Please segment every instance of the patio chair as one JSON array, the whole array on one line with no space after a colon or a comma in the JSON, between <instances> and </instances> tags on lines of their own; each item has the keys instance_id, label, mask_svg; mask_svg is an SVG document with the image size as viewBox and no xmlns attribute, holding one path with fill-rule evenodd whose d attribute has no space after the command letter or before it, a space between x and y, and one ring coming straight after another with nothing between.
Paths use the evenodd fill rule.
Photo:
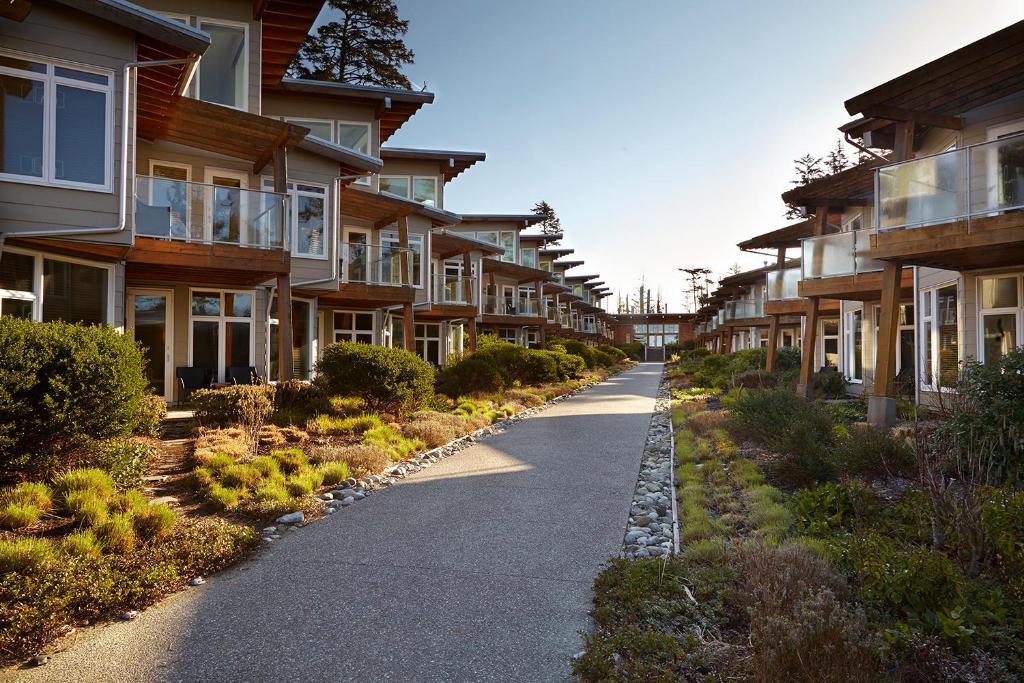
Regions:
<instances>
[{"instance_id":1,"label":"patio chair","mask_svg":"<svg viewBox=\"0 0 1024 683\"><path fill-rule=\"evenodd\" d=\"M212 373L204 368L187 366L185 367L177 367L175 371L176 380L178 385L178 399L177 403L178 407L187 402L192 392L197 389L209 388L212 380Z\"/></svg>"},{"instance_id":2,"label":"patio chair","mask_svg":"<svg viewBox=\"0 0 1024 683\"><path fill-rule=\"evenodd\" d=\"M137 200L135 211L136 232L145 236L169 237L171 233L171 208L164 206L153 206Z\"/></svg>"},{"instance_id":3,"label":"patio chair","mask_svg":"<svg viewBox=\"0 0 1024 683\"><path fill-rule=\"evenodd\" d=\"M227 369L227 378L230 383L238 385L242 385L263 384L263 378L259 376L255 367L251 366L232 366Z\"/></svg>"}]
</instances>

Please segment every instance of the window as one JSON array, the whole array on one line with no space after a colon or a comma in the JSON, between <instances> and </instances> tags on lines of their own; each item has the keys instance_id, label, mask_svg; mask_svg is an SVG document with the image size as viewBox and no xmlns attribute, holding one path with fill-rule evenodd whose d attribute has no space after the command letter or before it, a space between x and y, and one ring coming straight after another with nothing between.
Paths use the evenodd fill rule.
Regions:
<instances>
[{"instance_id":1,"label":"window","mask_svg":"<svg viewBox=\"0 0 1024 683\"><path fill-rule=\"evenodd\" d=\"M210 36L211 44L200 61L198 76L199 99L204 101L244 110L247 109L247 82L248 78L247 25L232 25L200 19L199 28Z\"/></svg>"},{"instance_id":2,"label":"window","mask_svg":"<svg viewBox=\"0 0 1024 683\"><path fill-rule=\"evenodd\" d=\"M313 336L311 315L312 305L310 301L292 299L292 371L295 378L306 380L311 380L312 360L312 340ZM271 317L269 323L269 335L270 361L269 380L276 380L279 376L279 321L277 317L277 302L275 297L272 306Z\"/></svg>"},{"instance_id":3,"label":"window","mask_svg":"<svg viewBox=\"0 0 1024 683\"><path fill-rule=\"evenodd\" d=\"M497 333L497 338L517 345L518 342L517 328L498 328Z\"/></svg>"},{"instance_id":4,"label":"window","mask_svg":"<svg viewBox=\"0 0 1024 683\"><path fill-rule=\"evenodd\" d=\"M415 326L415 341L416 353L427 362L436 365L440 365L440 323L417 323Z\"/></svg>"},{"instance_id":5,"label":"window","mask_svg":"<svg viewBox=\"0 0 1024 683\"><path fill-rule=\"evenodd\" d=\"M851 382L859 383L863 381L863 309L846 313L845 325L843 330L845 357L845 373Z\"/></svg>"},{"instance_id":6,"label":"window","mask_svg":"<svg viewBox=\"0 0 1024 683\"><path fill-rule=\"evenodd\" d=\"M512 231L502 231L500 234L500 244L504 249L504 253L501 257L501 261L512 262L516 262L515 245L516 232Z\"/></svg>"},{"instance_id":7,"label":"window","mask_svg":"<svg viewBox=\"0 0 1024 683\"><path fill-rule=\"evenodd\" d=\"M302 183L289 182L287 186L289 221L289 228L291 236L292 252L295 256L319 258L326 258L326 247L329 230L328 224L327 187ZM264 179L263 184L265 190L273 191L273 180Z\"/></svg>"},{"instance_id":8,"label":"window","mask_svg":"<svg viewBox=\"0 0 1024 683\"><path fill-rule=\"evenodd\" d=\"M405 349L404 321L402 317L391 315L386 328L388 335L387 345L393 348L398 348Z\"/></svg>"},{"instance_id":9,"label":"window","mask_svg":"<svg viewBox=\"0 0 1024 683\"><path fill-rule=\"evenodd\" d=\"M152 179L149 183L148 203L150 207L167 207L169 211L169 221L165 218L157 223L141 219L141 209L137 209L135 230L138 234L162 237L173 237L181 239L190 237L191 213L191 195L190 190L191 166L170 162L150 161L150 173Z\"/></svg>"},{"instance_id":10,"label":"window","mask_svg":"<svg viewBox=\"0 0 1024 683\"><path fill-rule=\"evenodd\" d=\"M309 135L334 143L334 126L333 122L329 120L301 119L286 118L285 120L290 123L310 129Z\"/></svg>"},{"instance_id":11,"label":"window","mask_svg":"<svg viewBox=\"0 0 1024 683\"><path fill-rule=\"evenodd\" d=\"M338 134L337 143L341 146L362 154L367 155L371 154L370 144L371 130L371 124L367 122L354 122L340 121L337 126L338 130Z\"/></svg>"},{"instance_id":12,"label":"window","mask_svg":"<svg viewBox=\"0 0 1024 683\"><path fill-rule=\"evenodd\" d=\"M822 356L823 366L828 367L837 368L839 364L839 323L837 319L832 319L828 320L823 320L821 324Z\"/></svg>"},{"instance_id":13,"label":"window","mask_svg":"<svg viewBox=\"0 0 1024 683\"><path fill-rule=\"evenodd\" d=\"M375 334L374 320L375 314L371 312L336 311L333 313L334 341L346 341L370 344L374 344Z\"/></svg>"},{"instance_id":14,"label":"window","mask_svg":"<svg viewBox=\"0 0 1024 683\"><path fill-rule=\"evenodd\" d=\"M408 199L410 196L410 178L407 176L380 176L380 191L386 193Z\"/></svg>"},{"instance_id":15,"label":"window","mask_svg":"<svg viewBox=\"0 0 1024 683\"><path fill-rule=\"evenodd\" d=\"M397 251L400 241L397 233L389 231L380 232L382 252L381 267L381 282L396 284L401 283L400 272L400 257ZM422 271L424 262L423 255L423 235L409 235L409 248L411 252L412 284L416 287L422 287ZM387 258L392 255L395 258Z\"/></svg>"},{"instance_id":16,"label":"window","mask_svg":"<svg viewBox=\"0 0 1024 683\"><path fill-rule=\"evenodd\" d=\"M413 177L412 181L413 193L412 197L414 201L431 206L436 206L437 202L437 179L434 177Z\"/></svg>"},{"instance_id":17,"label":"window","mask_svg":"<svg viewBox=\"0 0 1024 683\"><path fill-rule=\"evenodd\" d=\"M537 269L537 248L520 248L521 260L521 265ZM549 266L545 270L550 270L550 264L546 264Z\"/></svg>"},{"instance_id":18,"label":"window","mask_svg":"<svg viewBox=\"0 0 1024 683\"><path fill-rule=\"evenodd\" d=\"M0 145L0 178L105 191L111 190L112 106L113 73L88 67L64 65L17 56L13 53L0 53Z\"/></svg>"},{"instance_id":19,"label":"window","mask_svg":"<svg viewBox=\"0 0 1024 683\"><path fill-rule=\"evenodd\" d=\"M921 332L922 336L921 353L922 384L930 389L955 387L958 375L959 357L958 293L956 284L921 291Z\"/></svg>"},{"instance_id":20,"label":"window","mask_svg":"<svg viewBox=\"0 0 1024 683\"><path fill-rule=\"evenodd\" d=\"M15 250L7 247L0 256L0 316L9 316L42 321L60 321L98 325L111 323L112 266L96 265L69 259L57 259Z\"/></svg>"},{"instance_id":21,"label":"window","mask_svg":"<svg viewBox=\"0 0 1024 683\"><path fill-rule=\"evenodd\" d=\"M1021 310L1020 275L1015 275L979 278L980 302L979 318L981 341L981 360L987 364L995 364L1006 354L1016 348L1020 338Z\"/></svg>"},{"instance_id":22,"label":"window","mask_svg":"<svg viewBox=\"0 0 1024 683\"><path fill-rule=\"evenodd\" d=\"M0 317L5 316L28 319L33 319L37 297L35 293L36 284L35 279L36 257L28 254L17 253L6 248L0 256Z\"/></svg>"},{"instance_id":23,"label":"window","mask_svg":"<svg viewBox=\"0 0 1024 683\"><path fill-rule=\"evenodd\" d=\"M250 292L193 290L191 294L189 342L189 362L191 366L206 370L215 381L225 381L227 368L236 367L252 367L254 354L253 317L254 295Z\"/></svg>"},{"instance_id":24,"label":"window","mask_svg":"<svg viewBox=\"0 0 1024 683\"><path fill-rule=\"evenodd\" d=\"M464 350L465 332L465 326L460 323L448 323L447 327L446 352L446 357L457 356L462 354Z\"/></svg>"}]
</instances>

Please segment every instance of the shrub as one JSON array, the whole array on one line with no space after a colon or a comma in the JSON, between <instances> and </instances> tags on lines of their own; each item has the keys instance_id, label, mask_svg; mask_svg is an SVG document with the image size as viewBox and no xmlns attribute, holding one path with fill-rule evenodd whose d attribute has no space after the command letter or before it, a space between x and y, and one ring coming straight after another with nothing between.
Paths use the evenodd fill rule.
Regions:
<instances>
[{"instance_id":1,"label":"shrub","mask_svg":"<svg viewBox=\"0 0 1024 683\"><path fill-rule=\"evenodd\" d=\"M364 435L363 444L377 447L385 451L393 461L400 460L417 451L426 449L426 445L418 439L409 439L393 428L387 425L367 431Z\"/></svg>"},{"instance_id":2,"label":"shrub","mask_svg":"<svg viewBox=\"0 0 1024 683\"><path fill-rule=\"evenodd\" d=\"M557 371L561 381L576 379L580 377L586 368L585 360L577 355L552 351L548 351L552 356L556 363Z\"/></svg>"},{"instance_id":3,"label":"shrub","mask_svg":"<svg viewBox=\"0 0 1024 683\"><path fill-rule=\"evenodd\" d=\"M176 513L168 505L158 504L148 505L134 515L133 520L135 533L144 539L153 540L161 538L170 532L176 521Z\"/></svg>"},{"instance_id":4,"label":"shrub","mask_svg":"<svg viewBox=\"0 0 1024 683\"><path fill-rule=\"evenodd\" d=\"M861 525L863 520L873 517L879 508L878 498L872 491L855 481L836 484L831 482L811 488L798 490L788 504L794 515L797 533L820 537L838 536L849 534Z\"/></svg>"},{"instance_id":5,"label":"shrub","mask_svg":"<svg viewBox=\"0 0 1024 683\"><path fill-rule=\"evenodd\" d=\"M284 486L292 496L299 497L313 492L322 482L322 476L317 470L311 470L298 474L294 474L288 478Z\"/></svg>"},{"instance_id":6,"label":"shrub","mask_svg":"<svg viewBox=\"0 0 1024 683\"><path fill-rule=\"evenodd\" d=\"M551 344L563 347L568 354L578 356L583 359L587 369L592 369L600 365L598 356L594 353L594 349L577 340L562 338L551 339Z\"/></svg>"},{"instance_id":7,"label":"shrub","mask_svg":"<svg viewBox=\"0 0 1024 683\"><path fill-rule=\"evenodd\" d=\"M304 452L301 449L293 448L272 451L271 456L277 461L280 468L283 472L291 474L296 472L308 465L308 460Z\"/></svg>"},{"instance_id":8,"label":"shrub","mask_svg":"<svg viewBox=\"0 0 1024 683\"><path fill-rule=\"evenodd\" d=\"M521 373L518 379L525 384L539 384L559 381L560 377L555 352L533 349L525 350Z\"/></svg>"},{"instance_id":9,"label":"shrub","mask_svg":"<svg viewBox=\"0 0 1024 683\"><path fill-rule=\"evenodd\" d=\"M798 347L792 346L790 347L782 347L777 350L774 371L784 372L801 369L801 351Z\"/></svg>"},{"instance_id":10,"label":"shrub","mask_svg":"<svg viewBox=\"0 0 1024 683\"><path fill-rule=\"evenodd\" d=\"M811 387L813 396L828 399L839 399L846 398L848 394L848 381L842 372L834 371L818 372L812 374Z\"/></svg>"},{"instance_id":11,"label":"shrub","mask_svg":"<svg viewBox=\"0 0 1024 683\"><path fill-rule=\"evenodd\" d=\"M10 572L27 573L37 570L50 563L54 559L53 544L46 540L33 538L20 538L12 540L0 539L0 575Z\"/></svg>"},{"instance_id":12,"label":"shrub","mask_svg":"<svg viewBox=\"0 0 1024 683\"><path fill-rule=\"evenodd\" d=\"M261 480L262 476L258 469L248 464L240 464L236 463L229 466L220 471L219 478L221 484L230 488L248 488L253 486Z\"/></svg>"},{"instance_id":13,"label":"shrub","mask_svg":"<svg viewBox=\"0 0 1024 683\"><path fill-rule=\"evenodd\" d=\"M211 501L217 506L223 509L231 509L237 506L241 501L244 491L238 489L225 487L215 482L208 486L207 494Z\"/></svg>"},{"instance_id":14,"label":"shrub","mask_svg":"<svg viewBox=\"0 0 1024 683\"><path fill-rule=\"evenodd\" d=\"M373 413L347 417L339 417L331 415L318 415L307 424L308 431L319 434L361 434L370 429L381 426L382 422L378 415Z\"/></svg>"},{"instance_id":15,"label":"shrub","mask_svg":"<svg viewBox=\"0 0 1024 683\"><path fill-rule=\"evenodd\" d=\"M9 502L0 505L0 528L10 530L19 529L33 524L39 520L43 514L43 510L37 506L29 503Z\"/></svg>"},{"instance_id":16,"label":"shrub","mask_svg":"<svg viewBox=\"0 0 1024 683\"><path fill-rule=\"evenodd\" d=\"M52 480L52 488L59 500L64 500L69 493L88 491L94 494L99 499L106 501L114 491L114 482L110 475L102 470L95 468L79 468L63 472Z\"/></svg>"},{"instance_id":17,"label":"shrub","mask_svg":"<svg viewBox=\"0 0 1024 683\"><path fill-rule=\"evenodd\" d=\"M303 423L306 418L314 415L331 412L332 407L327 395L320 386L296 379L277 383L274 398L274 405L275 411L285 413L291 416L300 416Z\"/></svg>"},{"instance_id":18,"label":"shrub","mask_svg":"<svg viewBox=\"0 0 1024 683\"><path fill-rule=\"evenodd\" d=\"M364 444L339 447L331 446L317 448L314 452L315 458L321 462L338 462L348 464L353 474L360 475L376 474L382 471L392 462L388 451L377 446Z\"/></svg>"},{"instance_id":19,"label":"shrub","mask_svg":"<svg viewBox=\"0 0 1024 683\"><path fill-rule=\"evenodd\" d=\"M130 490L122 494L113 498L109 504L110 510L117 512L125 512L134 515L146 509L148 502L145 496L141 491L135 490Z\"/></svg>"},{"instance_id":20,"label":"shrub","mask_svg":"<svg viewBox=\"0 0 1024 683\"><path fill-rule=\"evenodd\" d=\"M283 483L278 481L264 480L257 485L253 494L253 499L258 503L282 503L292 500L292 495Z\"/></svg>"},{"instance_id":21,"label":"shrub","mask_svg":"<svg viewBox=\"0 0 1024 683\"><path fill-rule=\"evenodd\" d=\"M318 470L321 475L323 484L328 485L336 485L349 478L350 474L349 465L345 462L336 462L326 462L319 465Z\"/></svg>"},{"instance_id":22,"label":"shrub","mask_svg":"<svg viewBox=\"0 0 1024 683\"><path fill-rule=\"evenodd\" d=\"M334 396L329 399L332 411L344 415L350 415L365 412L366 408L366 403L362 398L354 396Z\"/></svg>"},{"instance_id":23,"label":"shrub","mask_svg":"<svg viewBox=\"0 0 1024 683\"><path fill-rule=\"evenodd\" d=\"M250 467L258 471L261 477L266 478L276 478L281 476L281 470L280 465L277 459L271 456L259 456L248 463Z\"/></svg>"},{"instance_id":24,"label":"shrub","mask_svg":"<svg viewBox=\"0 0 1024 683\"><path fill-rule=\"evenodd\" d=\"M491 393L499 391L506 386L504 378L500 370L486 357L471 354L455 362L447 365L439 371L437 381L437 388L441 393L453 397L457 397L466 393Z\"/></svg>"},{"instance_id":25,"label":"shrub","mask_svg":"<svg viewBox=\"0 0 1024 683\"><path fill-rule=\"evenodd\" d=\"M130 338L107 326L84 326L59 322L38 323L7 316L0 319L0 475L6 476L23 472L45 473L70 464L78 451L98 440L127 436L146 423L147 382L141 350Z\"/></svg>"},{"instance_id":26,"label":"shrub","mask_svg":"<svg viewBox=\"0 0 1024 683\"><path fill-rule=\"evenodd\" d=\"M725 425L727 421L727 416L725 412L717 410L699 412L689 416L686 421L686 425L695 432L706 437L712 430L719 429Z\"/></svg>"},{"instance_id":27,"label":"shrub","mask_svg":"<svg viewBox=\"0 0 1024 683\"><path fill-rule=\"evenodd\" d=\"M435 374L433 368L418 356L403 349L391 348L348 342L339 342L325 346L321 360L317 362L316 367L318 373L317 382L329 395L359 396L371 410L384 411L401 414L414 409L433 395Z\"/></svg>"},{"instance_id":28,"label":"shrub","mask_svg":"<svg viewBox=\"0 0 1024 683\"><path fill-rule=\"evenodd\" d=\"M61 549L68 554L76 557L93 558L99 557L101 553L101 547L93 532L88 529L80 531L74 532L64 537L61 541Z\"/></svg>"},{"instance_id":29,"label":"shrub","mask_svg":"<svg viewBox=\"0 0 1024 683\"><path fill-rule=\"evenodd\" d=\"M616 363L625 361L629 359L629 356L621 349L612 345L605 344L597 347L597 349L611 357Z\"/></svg>"},{"instance_id":30,"label":"shrub","mask_svg":"<svg viewBox=\"0 0 1024 683\"><path fill-rule=\"evenodd\" d=\"M445 444L467 433L472 430L471 421L462 415L431 412L422 412L412 415L413 419L402 426L402 433L406 438L423 440L427 447L434 448Z\"/></svg>"},{"instance_id":31,"label":"shrub","mask_svg":"<svg viewBox=\"0 0 1024 683\"><path fill-rule=\"evenodd\" d=\"M265 419L271 415L274 405L275 388L270 385L233 385L216 389L204 389L193 391L190 396L190 400L193 405L195 419L200 425L221 427L241 424L253 413L260 415Z\"/></svg>"},{"instance_id":32,"label":"shrub","mask_svg":"<svg viewBox=\"0 0 1024 683\"><path fill-rule=\"evenodd\" d=\"M622 351L627 357L637 361L644 361L644 345L640 342L632 342L630 343L616 344L616 348Z\"/></svg>"},{"instance_id":33,"label":"shrub","mask_svg":"<svg viewBox=\"0 0 1024 683\"><path fill-rule=\"evenodd\" d=\"M167 414L167 404L162 397L152 394L147 394L141 399L139 414L134 433L145 436L156 437L160 436L163 422Z\"/></svg>"},{"instance_id":34,"label":"shrub","mask_svg":"<svg viewBox=\"0 0 1024 683\"><path fill-rule=\"evenodd\" d=\"M95 527L105 523L108 518L109 511L105 500L99 498L95 492L90 490L71 491L66 495L64 501L64 508L74 521L84 526Z\"/></svg>"},{"instance_id":35,"label":"shrub","mask_svg":"<svg viewBox=\"0 0 1024 683\"><path fill-rule=\"evenodd\" d=\"M45 484L33 482L24 482L13 487L6 489L0 496L0 528L7 529L19 529L30 525L39 520L44 513L49 511L52 507L51 495L49 489Z\"/></svg>"},{"instance_id":36,"label":"shrub","mask_svg":"<svg viewBox=\"0 0 1024 683\"><path fill-rule=\"evenodd\" d=\"M90 464L104 470L110 474L117 487L124 489L136 486L141 482L155 453L155 449L150 445L137 441L126 439L115 439L104 442L96 447L93 454L87 459Z\"/></svg>"},{"instance_id":37,"label":"shrub","mask_svg":"<svg viewBox=\"0 0 1024 683\"><path fill-rule=\"evenodd\" d=\"M840 473L848 476L861 475L872 477L882 476L887 474L900 475L910 475L915 472L916 464L912 450L904 439L892 436L889 432L873 428L867 425L855 424L849 429L848 436L837 441L835 455L837 468Z\"/></svg>"},{"instance_id":38,"label":"shrub","mask_svg":"<svg viewBox=\"0 0 1024 683\"><path fill-rule=\"evenodd\" d=\"M135 547L136 539L132 515L126 513L115 513L105 522L96 529L97 537L102 547L109 552L124 553Z\"/></svg>"}]
</instances>

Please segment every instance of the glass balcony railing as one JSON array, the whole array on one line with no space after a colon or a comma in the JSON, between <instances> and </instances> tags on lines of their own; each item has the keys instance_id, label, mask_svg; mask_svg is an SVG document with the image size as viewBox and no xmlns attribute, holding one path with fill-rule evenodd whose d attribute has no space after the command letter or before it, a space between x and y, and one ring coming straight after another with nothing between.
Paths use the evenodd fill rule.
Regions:
<instances>
[{"instance_id":1,"label":"glass balcony railing","mask_svg":"<svg viewBox=\"0 0 1024 683\"><path fill-rule=\"evenodd\" d=\"M279 193L245 189L233 187L189 182L166 178L138 175L135 179L134 206L134 222L136 235L200 243L230 244L247 247L270 249L286 249L287 196ZM311 240L325 239L322 226L319 235L313 234Z\"/></svg>"},{"instance_id":2,"label":"glass balcony railing","mask_svg":"<svg viewBox=\"0 0 1024 683\"><path fill-rule=\"evenodd\" d=\"M764 316L764 302L760 299L747 299L745 300L736 300L727 302L726 307L726 315L728 320L738 319L759 318Z\"/></svg>"},{"instance_id":3,"label":"glass balcony railing","mask_svg":"<svg viewBox=\"0 0 1024 683\"><path fill-rule=\"evenodd\" d=\"M415 254L413 250L389 244L380 245L363 242L340 242L339 251L342 281L355 284L368 284L390 286L402 286L402 255L406 255L407 271L404 283L413 283L413 278Z\"/></svg>"},{"instance_id":4,"label":"glass balcony railing","mask_svg":"<svg viewBox=\"0 0 1024 683\"><path fill-rule=\"evenodd\" d=\"M801 275L804 280L834 277L882 271L883 263L869 257L871 230L855 230L853 231L802 239Z\"/></svg>"},{"instance_id":5,"label":"glass balcony railing","mask_svg":"<svg viewBox=\"0 0 1024 683\"><path fill-rule=\"evenodd\" d=\"M795 267L771 271L767 273L767 297L768 301L781 301L799 299L798 288L798 284L801 278L801 268Z\"/></svg>"},{"instance_id":6,"label":"glass balcony railing","mask_svg":"<svg viewBox=\"0 0 1024 683\"><path fill-rule=\"evenodd\" d=\"M569 314L564 310L560 309L558 313L558 321L561 326L567 328L571 328L571 318Z\"/></svg>"},{"instance_id":7,"label":"glass balcony railing","mask_svg":"<svg viewBox=\"0 0 1024 683\"><path fill-rule=\"evenodd\" d=\"M434 286L433 297L434 302L443 305L475 305L477 301L476 277L446 276L435 277L433 285Z\"/></svg>"},{"instance_id":8,"label":"glass balcony railing","mask_svg":"<svg viewBox=\"0 0 1024 683\"><path fill-rule=\"evenodd\" d=\"M974 218L995 215L1024 208L1024 133L1013 136L882 167L876 170L876 198L877 224L880 230L911 228L962 220L970 221Z\"/></svg>"},{"instance_id":9,"label":"glass balcony railing","mask_svg":"<svg viewBox=\"0 0 1024 683\"><path fill-rule=\"evenodd\" d=\"M534 299L523 297L512 297L496 295L486 295L484 298L484 314L530 316L534 317L538 316L538 302Z\"/></svg>"},{"instance_id":10,"label":"glass balcony railing","mask_svg":"<svg viewBox=\"0 0 1024 683\"><path fill-rule=\"evenodd\" d=\"M554 304L554 302L550 300L544 300L544 315L547 321L554 323L558 321L558 311Z\"/></svg>"}]
</instances>

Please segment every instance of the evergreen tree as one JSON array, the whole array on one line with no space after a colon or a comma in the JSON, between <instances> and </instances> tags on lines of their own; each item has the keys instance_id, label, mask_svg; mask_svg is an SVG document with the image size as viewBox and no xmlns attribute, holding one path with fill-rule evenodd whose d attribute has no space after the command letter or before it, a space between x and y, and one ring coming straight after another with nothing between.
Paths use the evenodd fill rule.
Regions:
<instances>
[{"instance_id":1,"label":"evergreen tree","mask_svg":"<svg viewBox=\"0 0 1024 683\"><path fill-rule=\"evenodd\" d=\"M846 154L841 140L838 140L834 149L827 154L824 160L824 164L828 175L830 175L841 172L850 166L850 161Z\"/></svg>"},{"instance_id":2,"label":"evergreen tree","mask_svg":"<svg viewBox=\"0 0 1024 683\"><path fill-rule=\"evenodd\" d=\"M562 232L560 221L555 211L547 202L542 200L534 205L533 210L533 214L544 216L543 221L539 224L543 234L558 234ZM551 241L552 246L559 244L560 240Z\"/></svg>"},{"instance_id":3,"label":"evergreen tree","mask_svg":"<svg viewBox=\"0 0 1024 683\"><path fill-rule=\"evenodd\" d=\"M289 67L288 75L303 78L388 87L411 88L411 84L401 70L404 65L413 63L415 54L405 45L404 38L408 30L409 22L400 18L396 5L392 0L329 0L329 6L337 18L319 27L314 35L307 36L298 53Z\"/></svg>"},{"instance_id":4,"label":"evergreen tree","mask_svg":"<svg viewBox=\"0 0 1024 683\"><path fill-rule=\"evenodd\" d=\"M805 185L812 181L825 176L825 172L821 168L822 159L814 156L809 153L798 159L794 160L796 174L797 178L790 182L797 186ZM803 218L805 213L798 207L787 203L787 209L784 216L787 220Z\"/></svg>"}]
</instances>

